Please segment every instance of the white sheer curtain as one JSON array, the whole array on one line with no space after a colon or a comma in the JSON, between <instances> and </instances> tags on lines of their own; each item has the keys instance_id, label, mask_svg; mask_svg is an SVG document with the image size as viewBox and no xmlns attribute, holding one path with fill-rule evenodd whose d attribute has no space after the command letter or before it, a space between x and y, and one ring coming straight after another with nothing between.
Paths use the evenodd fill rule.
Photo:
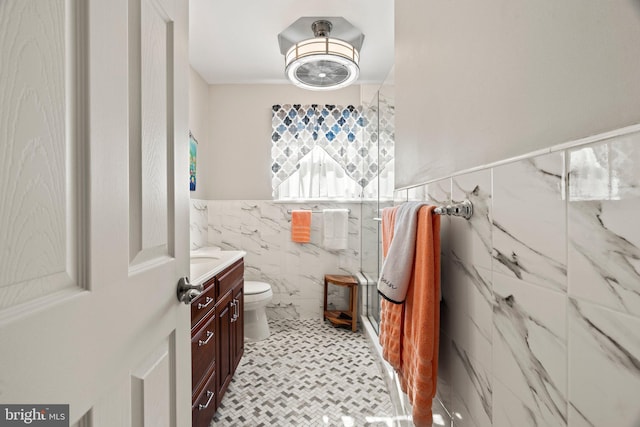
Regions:
<instances>
[{"instance_id":1,"label":"white sheer curtain","mask_svg":"<svg viewBox=\"0 0 640 427\"><path fill-rule=\"evenodd\" d=\"M345 172L343 168L320 147L316 147L299 162L299 168L274 190L274 196L275 200L342 199L361 199L363 189L351 178Z\"/></svg>"}]
</instances>

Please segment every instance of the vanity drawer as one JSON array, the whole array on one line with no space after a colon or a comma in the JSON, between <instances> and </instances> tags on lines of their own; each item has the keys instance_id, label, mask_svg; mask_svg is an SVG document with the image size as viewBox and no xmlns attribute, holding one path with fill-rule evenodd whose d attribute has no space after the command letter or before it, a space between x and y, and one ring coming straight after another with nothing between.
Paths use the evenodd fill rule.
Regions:
<instances>
[{"instance_id":1,"label":"vanity drawer","mask_svg":"<svg viewBox=\"0 0 640 427\"><path fill-rule=\"evenodd\" d=\"M195 394L198 391L204 378L215 365L216 343L216 336L215 331L216 327L215 318L215 312L198 331L194 333L191 342L192 372L192 389Z\"/></svg>"},{"instance_id":2,"label":"vanity drawer","mask_svg":"<svg viewBox=\"0 0 640 427\"><path fill-rule=\"evenodd\" d=\"M205 283L205 291L193 301L190 306L191 308L191 327L193 328L215 307L216 291L216 287L214 283L214 278ZM210 285L209 282L213 282Z\"/></svg>"},{"instance_id":3,"label":"vanity drawer","mask_svg":"<svg viewBox=\"0 0 640 427\"><path fill-rule=\"evenodd\" d=\"M194 401L192 408L192 427L207 427L210 425L216 410L215 379L215 374L212 374L209 378L202 391Z\"/></svg>"},{"instance_id":4,"label":"vanity drawer","mask_svg":"<svg viewBox=\"0 0 640 427\"><path fill-rule=\"evenodd\" d=\"M219 276L218 281L218 288L219 288L217 296L219 298L223 296L239 282L243 280L244 272L244 265L243 260L239 260L227 269L223 274Z\"/></svg>"}]
</instances>

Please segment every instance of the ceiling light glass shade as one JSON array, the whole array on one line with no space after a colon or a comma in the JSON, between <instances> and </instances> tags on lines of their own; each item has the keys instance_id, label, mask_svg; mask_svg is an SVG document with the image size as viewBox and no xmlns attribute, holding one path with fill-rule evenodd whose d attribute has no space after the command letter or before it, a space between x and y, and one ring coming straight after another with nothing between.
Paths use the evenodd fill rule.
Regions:
<instances>
[{"instance_id":1,"label":"ceiling light glass shade","mask_svg":"<svg viewBox=\"0 0 640 427\"><path fill-rule=\"evenodd\" d=\"M285 72L290 81L298 87L311 90L332 90L348 86L358 78L359 72L359 52L350 44L342 40L326 37L317 37L294 44L287 52L285 56Z\"/></svg>"}]
</instances>

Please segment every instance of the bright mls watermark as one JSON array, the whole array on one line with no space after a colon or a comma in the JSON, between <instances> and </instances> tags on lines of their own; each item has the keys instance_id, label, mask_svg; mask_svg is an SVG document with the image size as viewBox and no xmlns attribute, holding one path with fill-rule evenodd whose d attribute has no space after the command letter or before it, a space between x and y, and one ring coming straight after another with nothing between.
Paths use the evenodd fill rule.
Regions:
<instances>
[{"instance_id":1,"label":"bright mls watermark","mask_svg":"<svg viewBox=\"0 0 640 427\"><path fill-rule=\"evenodd\" d=\"M4 405L0 404L0 427L32 426L39 427L69 427L69 404L42 405L20 404Z\"/></svg>"}]
</instances>

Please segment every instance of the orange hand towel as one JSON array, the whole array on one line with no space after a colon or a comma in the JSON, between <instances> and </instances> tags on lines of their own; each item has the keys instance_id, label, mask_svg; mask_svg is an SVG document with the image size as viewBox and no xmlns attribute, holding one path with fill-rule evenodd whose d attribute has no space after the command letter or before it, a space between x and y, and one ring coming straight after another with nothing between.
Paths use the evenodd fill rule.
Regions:
<instances>
[{"instance_id":1,"label":"orange hand towel","mask_svg":"<svg viewBox=\"0 0 640 427\"><path fill-rule=\"evenodd\" d=\"M417 236L414 269L405 304L401 357L401 386L408 396L413 408L413 421L416 427L432 426L432 400L436 392L438 364L440 300L440 216L433 213L434 206L423 206L418 213Z\"/></svg>"},{"instance_id":2,"label":"orange hand towel","mask_svg":"<svg viewBox=\"0 0 640 427\"><path fill-rule=\"evenodd\" d=\"M402 325L404 314L404 304L394 304L382 298L381 305L380 325L379 334L379 341L382 347L383 357L396 371L400 371L401 353ZM398 207L388 207L383 209L382 214L382 242L383 256L386 257L392 240L394 235L395 219Z\"/></svg>"},{"instance_id":3,"label":"orange hand towel","mask_svg":"<svg viewBox=\"0 0 640 427\"><path fill-rule=\"evenodd\" d=\"M291 214L292 221L291 222L291 238L293 242L304 243L310 242L311 220L311 216L312 212L309 210L293 210Z\"/></svg>"}]
</instances>

